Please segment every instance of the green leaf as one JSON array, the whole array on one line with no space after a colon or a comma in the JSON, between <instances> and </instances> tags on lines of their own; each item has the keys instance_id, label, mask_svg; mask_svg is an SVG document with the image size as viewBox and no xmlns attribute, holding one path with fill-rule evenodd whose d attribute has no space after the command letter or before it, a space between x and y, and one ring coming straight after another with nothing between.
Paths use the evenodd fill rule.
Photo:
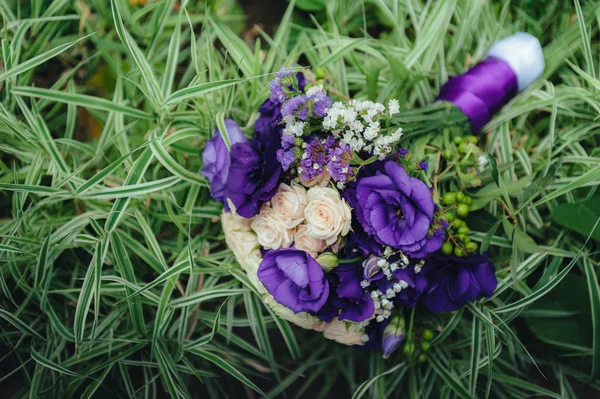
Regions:
<instances>
[{"instance_id":1,"label":"green leaf","mask_svg":"<svg viewBox=\"0 0 600 399\"><path fill-rule=\"evenodd\" d=\"M45 341L45 338L32 329L29 325L26 324L17 317L3 309L0 309L0 318L2 318L22 332L29 335L36 337L41 340Z\"/></svg>"},{"instance_id":2,"label":"green leaf","mask_svg":"<svg viewBox=\"0 0 600 399\"><path fill-rule=\"evenodd\" d=\"M30 350L30 352L32 359L41 365L47 368L69 376L76 377L80 375L56 363L51 361L40 354L32 347Z\"/></svg>"},{"instance_id":3,"label":"green leaf","mask_svg":"<svg viewBox=\"0 0 600 399\"><path fill-rule=\"evenodd\" d=\"M561 165L561 160L553 163L550 167L545 175L541 177L537 177L528 187L524 189L520 199L521 207L525 207L526 205L534 199L550 184L555 180L557 172Z\"/></svg>"},{"instance_id":4,"label":"green leaf","mask_svg":"<svg viewBox=\"0 0 600 399\"><path fill-rule=\"evenodd\" d=\"M146 148L132 166L126 179L123 186L134 185L139 183L142 179L146 170L150 165L153 156L151 148ZM105 230L108 232L112 232L118 225L131 199L130 197L123 197L125 198L120 198L115 201L105 224Z\"/></svg>"},{"instance_id":5,"label":"green leaf","mask_svg":"<svg viewBox=\"0 0 600 399\"><path fill-rule=\"evenodd\" d=\"M407 367L405 363L400 363L384 372L375 376L364 382L355 390L353 394L352 399L359 399L365 395L368 391L371 386L380 378L386 375L392 374L401 368Z\"/></svg>"},{"instance_id":6,"label":"green leaf","mask_svg":"<svg viewBox=\"0 0 600 399\"><path fill-rule=\"evenodd\" d=\"M155 119L153 115L149 113L133 108L118 104L104 98L56 90L32 87L17 86L10 91L14 95L24 96L37 98L80 106L85 108L96 109L104 111L121 113L130 117L150 120Z\"/></svg>"},{"instance_id":7,"label":"green leaf","mask_svg":"<svg viewBox=\"0 0 600 399\"><path fill-rule=\"evenodd\" d=\"M189 349L188 352L201 357L217 366L222 369L230 375L235 378L261 395L267 398L267 395L257 386L232 365L224 360L223 358L211 352L196 348L194 349Z\"/></svg>"},{"instance_id":8,"label":"green leaf","mask_svg":"<svg viewBox=\"0 0 600 399\"><path fill-rule=\"evenodd\" d=\"M571 191L585 186L600 179L600 164L585 173L579 176L573 180L556 190L545 196L534 204L536 207L547 202L551 200L559 197Z\"/></svg>"},{"instance_id":9,"label":"green leaf","mask_svg":"<svg viewBox=\"0 0 600 399\"><path fill-rule=\"evenodd\" d=\"M92 33L70 42L58 46L34 57L1 73L0 74L0 82L23 73L35 67L44 63L72 47L76 44L88 38L95 33Z\"/></svg>"},{"instance_id":10,"label":"green leaf","mask_svg":"<svg viewBox=\"0 0 600 399\"><path fill-rule=\"evenodd\" d=\"M450 389L460 397L464 399L472 399L473 397L460 381L455 373L445 365L441 363L440 359L445 358L440 351L436 350L428 356L429 362L435 371L446 383Z\"/></svg>"},{"instance_id":11,"label":"green leaf","mask_svg":"<svg viewBox=\"0 0 600 399\"><path fill-rule=\"evenodd\" d=\"M595 222L600 218L600 194L595 196L583 202L577 203L567 203L561 204L555 207L552 212L552 220L565 228L575 231L585 236L591 235L593 239L600 240L600 225L594 229Z\"/></svg>"},{"instance_id":12,"label":"green leaf","mask_svg":"<svg viewBox=\"0 0 600 399\"><path fill-rule=\"evenodd\" d=\"M247 80L245 79L229 79L231 80L216 81L190 86L179 90L173 93L166 99L165 104L170 104L179 103L186 99L199 97L213 91L238 84Z\"/></svg>"},{"instance_id":13,"label":"green leaf","mask_svg":"<svg viewBox=\"0 0 600 399\"><path fill-rule=\"evenodd\" d=\"M600 287L597 275L592 264L589 259L584 259L584 266L587 282L588 290L590 298L592 333L592 369L591 367L589 382L594 381L600 370Z\"/></svg>"},{"instance_id":14,"label":"green leaf","mask_svg":"<svg viewBox=\"0 0 600 399\"><path fill-rule=\"evenodd\" d=\"M50 244L51 233L49 233L44 241L40 250L38 261L35 268L35 273L34 286L37 287L43 282L46 271L48 264L49 242Z\"/></svg>"},{"instance_id":15,"label":"green leaf","mask_svg":"<svg viewBox=\"0 0 600 399\"><path fill-rule=\"evenodd\" d=\"M113 19L116 29L118 37L125 46L133 59L143 79L148 94L153 104L157 106L162 103L163 98L158 81L148 61L129 33L125 29L119 7L116 0L111 0L111 7L113 15Z\"/></svg>"}]
</instances>

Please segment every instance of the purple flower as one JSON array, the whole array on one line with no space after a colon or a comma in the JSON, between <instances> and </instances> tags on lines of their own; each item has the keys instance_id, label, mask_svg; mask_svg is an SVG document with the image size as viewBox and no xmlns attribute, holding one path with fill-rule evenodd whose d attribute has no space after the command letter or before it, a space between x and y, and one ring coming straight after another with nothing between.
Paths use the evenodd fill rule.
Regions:
<instances>
[{"instance_id":1,"label":"purple flower","mask_svg":"<svg viewBox=\"0 0 600 399\"><path fill-rule=\"evenodd\" d=\"M408 154L409 150L405 148L400 148L398 151L398 155L399 153L400 157L404 157Z\"/></svg>"},{"instance_id":2,"label":"purple flower","mask_svg":"<svg viewBox=\"0 0 600 399\"><path fill-rule=\"evenodd\" d=\"M445 239L445 234L442 229L438 229L428 233L424 243L419 250L414 251L410 255L414 258L422 258L426 256L431 253L438 251L442 246Z\"/></svg>"},{"instance_id":3,"label":"purple flower","mask_svg":"<svg viewBox=\"0 0 600 399\"><path fill-rule=\"evenodd\" d=\"M454 311L460 309L468 302L482 296L490 297L496 288L497 283L494 266L488 259L486 252L482 255L474 255L462 258L451 256L442 256L428 258L420 273L425 275L430 284L423 294L422 302L430 311L437 312Z\"/></svg>"},{"instance_id":4,"label":"purple flower","mask_svg":"<svg viewBox=\"0 0 600 399\"><path fill-rule=\"evenodd\" d=\"M301 96L296 96L291 98L284 102L282 106L281 111L283 117L288 116L294 114L294 112L305 104L308 98L304 95L299 95Z\"/></svg>"},{"instance_id":5,"label":"purple flower","mask_svg":"<svg viewBox=\"0 0 600 399\"><path fill-rule=\"evenodd\" d=\"M416 273L413 266L409 266L405 268L399 268L392 273L387 277L383 271L379 271L369 276L365 276L365 280L370 281L370 288L377 288L381 293L386 293L390 290L396 292L391 300L396 307L400 307L413 308L417 303L428 286L427 277L420 273ZM389 262L394 262L398 258L392 257ZM402 289L398 290L399 287L403 287Z\"/></svg>"},{"instance_id":6,"label":"purple flower","mask_svg":"<svg viewBox=\"0 0 600 399\"><path fill-rule=\"evenodd\" d=\"M353 156L351 148L344 142L335 143L335 140L331 136L326 139L325 144L328 156L327 169L331 177L336 181L342 182L344 183L350 181L354 174L354 170L349 163Z\"/></svg>"},{"instance_id":7,"label":"purple flower","mask_svg":"<svg viewBox=\"0 0 600 399\"><path fill-rule=\"evenodd\" d=\"M433 218L434 206L432 195L428 186L419 179L409 177L402 166L392 161L387 161L380 172L372 176L360 178L356 186L356 205L355 210L357 217L367 234L373 236L376 241L383 245L387 245L393 248L400 249L410 255L415 254L421 255L421 251L430 252L427 235ZM431 246L437 246L437 240L434 241Z\"/></svg>"},{"instance_id":8,"label":"purple flower","mask_svg":"<svg viewBox=\"0 0 600 399\"><path fill-rule=\"evenodd\" d=\"M397 349L404 340L405 336L405 322L404 318L400 314L392 319L383 331L382 344L383 358L386 359Z\"/></svg>"},{"instance_id":9,"label":"purple flower","mask_svg":"<svg viewBox=\"0 0 600 399\"><path fill-rule=\"evenodd\" d=\"M295 144L294 137L289 134L283 134L281 144L282 148L277 151L277 159L282 166L284 171L287 171L295 161Z\"/></svg>"},{"instance_id":10,"label":"purple flower","mask_svg":"<svg viewBox=\"0 0 600 399\"><path fill-rule=\"evenodd\" d=\"M324 171L323 167L327 164L327 156L326 149L321 141L317 138L313 138L312 140L304 145L304 154L300 161L299 173L303 180L309 180L323 173Z\"/></svg>"},{"instance_id":11,"label":"purple flower","mask_svg":"<svg viewBox=\"0 0 600 399\"><path fill-rule=\"evenodd\" d=\"M419 168L424 171L427 171L428 169L428 163L426 161L422 161L418 163Z\"/></svg>"},{"instance_id":12,"label":"purple flower","mask_svg":"<svg viewBox=\"0 0 600 399\"><path fill-rule=\"evenodd\" d=\"M382 344L383 332L391 320L389 318L384 320L381 322L372 322L368 324L365 332L368 335L369 339L364 345L356 346L354 347L364 350L382 350Z\"/></svg>"},{"instance_id":13,"label":"purple flower","mask_svg":"<svg viewBox=\"0 0 600 399\"><path fill-rule=\"evenodd\" d=\"M276 103L280 104L284 102L286 98L286 93L284 87L289 91L296 91L292 84L294 77L287 78L294 73L292 69L283 68L278 72L277 72L275 77L270 83L271 93L270 97L270 101ZM305 84L305 80L304 76L300 71L296 75L296 79L298 86L302 91Z\"/></svg>"},{"instance_id":14,"label":"purple flower","mask_svg":"<svg viewBox=\"0 0 600 399\"><path fill-rule=\"evenodd\" d=\"M231 164L227 181L225 196L231 199L238 213L245 218L249 218L259 213L262 203L272 198L276 193L282 171L281 165L277 159L277 152L281 146L280 134L278 128L266 128L260 131L256 132L252 140L246 143L237 143L231 147Z\"/></svg>"},{"instance_id":15,"label":"purple flower","mask_svg":"<svg viewBox=\"0 0 600 399\"><path fill-rule=\"evenodd\" d=\"M280 249L267 252L260 263L257 273L259 279L268 291L278 303L290 309L295 313L302 312L318 312L327 301L330 291L328 282L321 267L314 258L304 251L293 249Z\"/></svg>"},{"instance_id":16,"label":"purple flower","mask_svg":"<svg viewBox=\"0 0 600 399\"><path fill-rule=\"evenodd\" d=\"M347 235L346 254L347 257L354 257L359 255L366 256L372 255L377 256L382 256L382 246L371 236L366 233L357 218L353 216L351 226L351 232ZM348 187L344 193L344 197L352 209L357 209L356 196L354 187Z\"/></svg>"},{"instance_id":17,"label":"purple flower","mask_svg":"<svg viewBox=\"0 0 600 399\"><path fill-rule=\"evenodd\" d=\"M202 156L204 165L201 171L202 175L206 177L210 183L211 196L218 201L224 201L224 196L230 165L230 154L218 129L216 130L213 137L207 142ZM225 123L228 135L231 145L246 142L247 140L240 128L232 119L225 119Z\"/></svg>"},{"instance_id":18,"label":"purple flower","mask_svg":"<svg viewBox=\"0 0 600 399\"><path fill-rule=\"evenodd\" d=\"M332 99L326 95L325 91L320 91L309 97L313 102L314 105L313 110L313 114L321 117L325 116L329 107L332 103Z\"/></svg>"},{"instance_id":19,"label":"purple flower","mask_svg":"<svg viewBox=\"0 0 600 399\"><path fill-rule=\"evenodd\" d=\"M374 305L369 293L364 290L360 285L362 278L362 267L361 263L350 263L337 266L333 271L327 274L330 288L330 294L327 302L320 311L316 312L316 316L329 323L335 317L344 320L359 322L366 320L372 316L374 312Z\"/></svg>"}]
</instances>

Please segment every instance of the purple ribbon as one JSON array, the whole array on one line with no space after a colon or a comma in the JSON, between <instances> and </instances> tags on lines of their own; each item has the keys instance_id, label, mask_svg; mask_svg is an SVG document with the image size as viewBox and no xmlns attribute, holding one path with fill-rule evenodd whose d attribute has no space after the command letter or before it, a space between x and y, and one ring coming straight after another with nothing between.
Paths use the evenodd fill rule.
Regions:
<instances>
[{"instance_id":1,"label":"purple ribbon","mask_svg":"<svg viewBox=\"0 0 600 399\"><path fill-rule=\"evenodd\" d=\"M464 74L451 78L441 89L438 99L448 101L454 104L470 119L473 133L477 133L490 120L493 115L517 93L517 77L512 69L505 61L492 57L488 57Z\"/></svg>"}]
</instances>

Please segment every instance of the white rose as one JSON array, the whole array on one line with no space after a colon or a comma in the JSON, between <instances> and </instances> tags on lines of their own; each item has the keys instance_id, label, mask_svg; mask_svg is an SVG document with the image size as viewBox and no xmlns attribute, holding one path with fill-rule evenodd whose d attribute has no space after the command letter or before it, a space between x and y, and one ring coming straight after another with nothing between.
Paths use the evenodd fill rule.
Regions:
<instances>
[{"instance_id":1,"label":"white rose","mask_svg":"<svg viewBox=\"0 0 600 399\"><path fill-rule=\"evenodd\" d=\"M340 196L338 191L332 188L314 187L308 191L307 196L309 203L305 209L305 217L307 225L308 234L316 238L325 240L329 246L338 239L338 234L344 236L349 232L351 225L351 210L347 203Z\"/></svg>"},{"instance_id":2,"label":"white rose","mask_svg":"<svg viewBox=\"0 0 600 399\"><path fill-rule=\"evenodd\" d=\"M336 341L336 342L350 346L355 345L362 345L366 342L362 339L365 335L364 328L360 326L360 324L351 322L341 321L337 318L334 318L331 322L326 324L323 334L325 338Z\"/></svg>"},{"instance_id":3,"label":"white rose","mask_svg":"<svg viewBox=\"0 0 600 399\"><path fill-rule=\"evenodd\" d=\"M294 237L294 244L295 248L301 250L305 251L310 254L313 258L317 257L319 253L323 252L328 246L325 240L316 238L310 235L308 232L307 226L303 224L297 227Z\"/></svg>"},{"instance_id":4,"label":"white rose","mask_svg":"<svg viewBox=\"0 0 600 399\"><path fill-rule=\"evenodd\" d=\"M326 170L325 172L318 175L308 180L305 180L301 178L299 179L300 183L306 187L310 188L315 186L326 187L329 183L330 179L330 175Z\"/></svg>"},{"instance_id":5,"label":"white rose","mask_svg":"<svg viewBox=\"0 0 600 399\"><path fill-rule=\"evenodd\" d=\"M240 219L247 220L236 216L233 212L226 212L224 211L221 216L221 220L226 242L228 246L232 251L240 263L243 258L244 260L247 256L258 248L259 244L257 237L248 227L245 222Z\"/></svg>"},{"instance_id":6,"label":"white rose","mask_svg":"<svg viewBox=\"0 0 600 399\"><path fill-rule=\"evenodd\" d=\"M306 194L306 190L304 187L297 185L290 186L284 183L281 183L275 196L271 199L272 209L274 213L282 222L285 228L292 229L301 223L304 219L304 210L308 202Z\"/></svg>"},{"instance_id":7,"label":"white rose","mask_svg":"<svg viewBox=\"0 0 600 399\"><path fill-rule=\"evenodd\" d=\"M286 228L282 220L274 214L272 208L265 204L262 208L260 213L255 217L251 224L252 229L256 234L260 245L267 249L277 249L290 247L293 241L294 230Z\"/></svg>"},{"instance_id":8,"label":"white rose","mask_svg":"<svg viewBox=\"0 0 600 399\"><path fill-rule=\"evenodd\" d=\"M300 312L295 314L292 310L276 302L273 296L269 294L263 295L263 302L268 305L275 314L282 319L286 320L302 328L319 331L323 331L323 327L326 323L319 319L305 312Z\"/></svg>"},{"instance_id":9,"label":"white rose","mask_svg":"<svg viewBox=\"0 0 600 399\"><path fill-rule=\"evenodd\" d=\"M236 230L247 231L251 231L251 223L254 217L250 218L244 218L238 214L235 206L231 200L228 198L226 198L229 207L232 220L231 219L230 223L235 223Z\"/></svg>"},{"instance_id":10,"label":"white rose","mask_svg":"<svg viewBox=\"0 0 600 399\"><path fill-rule=\"evenodd\" d=\"M264 286L260 281L257 274L258 268L263 258L258 248L245 257L237 259L240 264L242 268L246 273L249 280L256 290L262 295L269 295Z\"/></svg>"}]
</instances>

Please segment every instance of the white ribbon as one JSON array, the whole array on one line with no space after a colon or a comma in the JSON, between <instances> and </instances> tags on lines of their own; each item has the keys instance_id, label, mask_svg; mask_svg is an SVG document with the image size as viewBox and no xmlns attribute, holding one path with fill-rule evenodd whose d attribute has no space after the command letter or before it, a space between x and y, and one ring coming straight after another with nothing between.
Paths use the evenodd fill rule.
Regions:
<instances>
[{"instance_id":1,"label":"white ribbon","mask_svg":"<svg viewBox=\"0 0 600 399\"><path fill-rule=\"evenodd\" d=\"M517 77L519 91L524 90L542 75L545 65L543 53L541 45L538 39L533 35L523 32L518 32L497 42L491 47L486 56L498 58L508 63L511 68Z\"/></svg>"}]
</instances>

